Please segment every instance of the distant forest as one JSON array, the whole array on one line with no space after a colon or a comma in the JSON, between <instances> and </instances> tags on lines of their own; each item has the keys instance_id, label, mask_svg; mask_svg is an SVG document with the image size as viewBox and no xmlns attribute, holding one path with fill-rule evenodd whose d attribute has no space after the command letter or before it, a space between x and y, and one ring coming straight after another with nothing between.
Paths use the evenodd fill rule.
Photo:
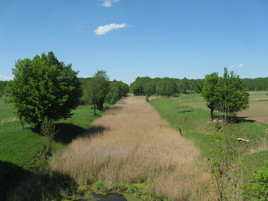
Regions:
<instances>
[{"instance_id":1,"label":"distant forest","mask_svg":"<svg viewBox=\"0 0 268 201\"><path fill-rule=\"evenodd\" d=\"M142 77L138 77L130 86L130 91L136 95L151 95L156 94L165 96L169 96L177 94L199 93L202 91L203 85L203 79L189 79L185 78L181 79L173 78L158 78ZM242 79L244 86L250 91L268 91L268 77L264 78L246 78Z\"/></svg>"},{"instance_id":2,"label":"distant forest","mask_svg":"<svg viewBox=\"0 0 268 201\"><path fill-rule=\"evenodd\" d=\"M148 95L157 94L161 95L170 96L175 94L190 93L200 93L202 89L203 85L203 79L189 79L185 78L181 79L173 78L158 78L142 77L138 77L130 86L130 91L136 95ZM268 77L264 78L246 78L242 79L245 86L249 91L268 91ZM0 97L6 95L7 95L7 88L9 81L0 81ZM85 78L81 78L82 85L85 81Z\"/></svg>"}]
</instances>

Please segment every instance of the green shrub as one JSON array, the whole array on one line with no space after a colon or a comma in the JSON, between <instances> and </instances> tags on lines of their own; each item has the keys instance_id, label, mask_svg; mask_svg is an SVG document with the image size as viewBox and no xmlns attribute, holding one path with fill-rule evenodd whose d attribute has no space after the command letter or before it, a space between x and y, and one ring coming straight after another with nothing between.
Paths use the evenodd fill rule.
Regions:
<instances>
[{"instance_id":1,"label":"green shrub","mask_svg":"<svg viewBox=\"0 0 268 201\"><path fill-rule=\"evenodd\" d=\"M261 169L257 171L251 179L249 184L246 189L246 198L253 201L268 201L268 164L267 162L267 167Z\"/></svg>"}]
</instances>

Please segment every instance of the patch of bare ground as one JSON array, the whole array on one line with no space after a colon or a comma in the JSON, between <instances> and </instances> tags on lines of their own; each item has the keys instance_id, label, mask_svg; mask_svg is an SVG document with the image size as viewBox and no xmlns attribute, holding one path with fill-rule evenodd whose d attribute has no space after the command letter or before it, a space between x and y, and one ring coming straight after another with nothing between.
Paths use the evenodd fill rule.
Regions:
<instances>
[{"instance_id":1,"label":"patch of bare ground","mask_svg":"<svg viewBox=\"0 0 268 201\"><path fill-rule=\"evenodd\" d=\"M146 182L151 192L158 195L168 197L172 200L208 200L207 190L209 183L209 175L206 170L206 164L201 157L200 152L194 144L184 138L176 131L170 128L167 123L161 120L159 116L150 105L145 101L145 97L138 97L130 96L121 100L113 107L106 112L104 116L96 120L92 126L101 130L93 135L90 130L84 136L73 141L66 150L54 157L51 162L51 168L55 171L67 174L76 180L79 184L83 184L98 181L105 182L108 187L112 187L115 183L133 183Z\"/></svg>"}]
</instances>

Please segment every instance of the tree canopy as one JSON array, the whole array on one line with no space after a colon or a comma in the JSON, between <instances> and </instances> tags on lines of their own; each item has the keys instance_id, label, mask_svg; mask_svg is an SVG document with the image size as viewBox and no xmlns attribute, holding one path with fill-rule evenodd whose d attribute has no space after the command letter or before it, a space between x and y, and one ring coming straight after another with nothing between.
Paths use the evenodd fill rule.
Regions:
<instances>
[{"instance_id":1,"label":"tree canopy","mask_svg":"<svg viewBox=\"0 0 268 201\"><path fill-rule=\"evenodd\" d=\"M81 89L79 80L77 77L77 72L73 71L70 64L66 65L62 62L58 61L53 52L49 52L47 55L43 53L41 56L36 56L32 59L27 58L22 60L18 60L13 68L14 80L10 82L9 91L10 97L14 104L18 117L26 122L31 123L37 128L41 126L43 121L46 119L54 121L58 120L62 118L67 118L71 116L71 110L76 108L79 103L79 99L81 95Z\"/></svg>"},{"instance_id":2,"label":"tree canopy","mask_svg":"<svg viewBox=\"0 0 268 201\"><path fill-rule=\"evenodd\" d=\"M213 73L208 75L206 75L202 92L203 97L207 101L207 105L211 111L211 118L213 118L213 110L217 110L223 113L226 120L228 113L235 113L248 108L249 104L249 94L242 82L239 76L232 71L229 73L227 68L225 67L223 77L219 77L217 73Z\"/></svg>"}]
</instances>

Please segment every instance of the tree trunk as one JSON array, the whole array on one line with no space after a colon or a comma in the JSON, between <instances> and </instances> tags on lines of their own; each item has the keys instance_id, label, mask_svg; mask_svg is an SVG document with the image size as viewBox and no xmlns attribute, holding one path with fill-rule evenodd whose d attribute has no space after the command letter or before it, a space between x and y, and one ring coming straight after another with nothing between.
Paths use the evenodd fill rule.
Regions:
<instances>
[{"instance_id":1,"label":"tree trunk","mask_svg":"<svg viewBox=\"0 0 268 201\"><path fill-rule=\"evenodd\" d=\"M210 115L212 121L214 118L214 114L213 116L214 109L211 108L210 111Z\"/></svg>"},{"instance_id":2,"label":"tree trunk","mask_svg":"<svg viewBox=\"0 0 268 201\"><path fill-rule=\"evenodd\" d=\"M93 115L96 116L96 107L97 106L93 105Z\"/></svg>"}]
</instances>

